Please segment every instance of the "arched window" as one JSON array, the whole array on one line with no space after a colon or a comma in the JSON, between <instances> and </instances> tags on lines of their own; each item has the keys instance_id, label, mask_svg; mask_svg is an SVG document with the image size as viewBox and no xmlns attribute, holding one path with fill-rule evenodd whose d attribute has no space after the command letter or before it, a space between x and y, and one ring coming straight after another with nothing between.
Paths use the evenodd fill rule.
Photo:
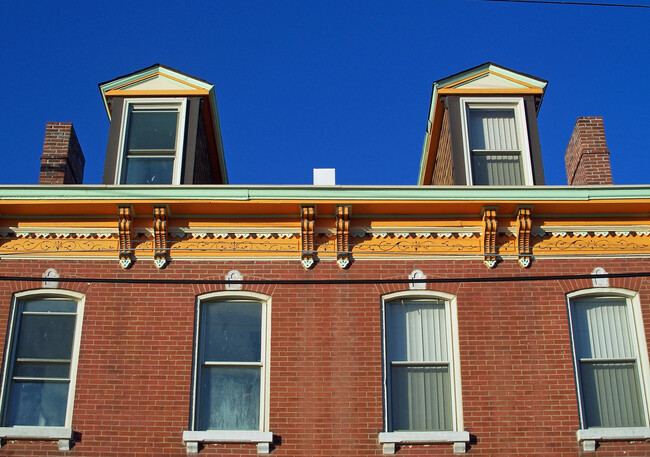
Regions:
<instances>
[{"instance_id":1,"label":"arched window","mask_svg":"<svg viewBox=\"0 0 650 457\"><path fill-rule=\"evenodd\" d=\"M273 433L268 432L268 338L270 298L264 295L250 292L219 292L199 297L197 304L197 325L191 430L183 434L190 450L200 442L245 442L257 443L260 452L268 452Z\"/></svg>"},{"instance_id":2,"label":"arched window","mask_svg":"<svg viewBox=\"0 0 650 457\"><path fill-rule=\"evenodd\" d=\"M582 433L578 435L584 439L615 439L621 435L627 435L629 430L648 428L647 372L648 368L647 348L642 324L638 294L628 290L609 288L597 288L567 294L571 327L574 359L579 401Z\"/></svg>"},{"instance_id":3,"label":"arched window","mask_svg":"<svg viewBox=\"0 0 650 457\"><path fill-rule=\"evenodd\" d=\"M16 294L13 301L7 341L2 390L2 430L0 434L3 438L48 439L70 440L72 433L71 428L77 365L83 316L84 295L75 292L49 289Z\"/></svg>"},{"instance_id":4,"label":"arched window","mask_svg":"<svg viewBox=\"0 0 650 457\"><path fill-rule=\"evenodd\" d=\"M384 443L384 453L394 453L394 444L401 443L453 442L455 447L464 448L470 434L462 430L462 404L460 390L460 373L458 363L458 342L455 297L449 294L420 291L416 294L410 292L391 294L383 297L384 327L384 369L386 432L380 435L380 442Z\"/></svg>"}]
</instances>

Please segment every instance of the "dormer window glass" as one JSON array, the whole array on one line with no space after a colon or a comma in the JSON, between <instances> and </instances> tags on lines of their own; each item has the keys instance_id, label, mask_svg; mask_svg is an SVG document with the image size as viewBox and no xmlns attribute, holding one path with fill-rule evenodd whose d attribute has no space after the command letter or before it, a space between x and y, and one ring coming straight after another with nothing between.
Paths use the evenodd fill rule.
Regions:
<instances>
[{"instance_id":1,"label":"dormer window glass","mask_svg":"<svg viewBox=\"0 0 650 457\"><path fill-rule=\"evenodd\" d=\"M117 168L116 184L180 184L186 105L186 99L134 99L125 101L124 106L121 145L122 153Z\"/></svg>"},{"instance_id":2,"label":"dormer window glass","mask_svg":"<svg viewBox=\"0 0 650 457\"><path fill-rule=\"evenodd\" d=\"M521 99L482 99L462 99L463 111L465 160L467 164L467 182L474 185L512 186L533 184L533 179L523 103Z\"/></svg>"}]
</instances>

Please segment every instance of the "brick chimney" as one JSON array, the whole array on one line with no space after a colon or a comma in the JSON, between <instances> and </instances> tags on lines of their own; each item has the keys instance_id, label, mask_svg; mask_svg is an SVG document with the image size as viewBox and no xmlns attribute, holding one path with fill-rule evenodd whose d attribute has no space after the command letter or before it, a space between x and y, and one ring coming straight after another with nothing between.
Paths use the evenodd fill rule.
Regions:
<instances>
[{"instance_id":1,"label":"brick chimney","mask_svg":"<svg viewBox=\"0 0 650 457\"><path fill-rule=\"evenodd\" d=\"M581 117L577 120L570 140L565 153L565 159L568 185L613 185L609 156L610 152L607 147L602 117Z\"/></svg>"},{"instance_id":2,"label":"brick chimney","mask_svg":"<svg viewBox=\"0 0 650 457\"><path fill-rule=\"evenodd\" d=\"M73 127L72 123L56 122L47 122L39 178L39 184L82 184L85 164L85 159L80 145Z\"/></svg>"}]
</instances>

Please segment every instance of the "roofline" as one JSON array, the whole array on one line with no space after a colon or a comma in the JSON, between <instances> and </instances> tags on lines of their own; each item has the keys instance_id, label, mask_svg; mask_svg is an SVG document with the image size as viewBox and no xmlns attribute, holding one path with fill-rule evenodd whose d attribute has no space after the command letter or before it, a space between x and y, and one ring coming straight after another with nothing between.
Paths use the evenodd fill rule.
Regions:
<instances>
[{"instance_id":1,"label":"roofline","mask_svg":"<svg viewBox=\"0 0 650 457\"><path fill-rule=\"evenodd\" d=\"M0 190L0 203L13 200L39 200L43 201L76 200L146 200L150 201L193 200L197 201L218 200L307 200L320 201L324 200L395 201L470 201L474 202L489 201L581 201L604 200L650 200L650 185L604 186L514 186L510 187L476 186L331 186L292 185L280 186L187 185L177 186L120 185L47 185L25 186L1 185Z\"/></svg>"}]
</instances>

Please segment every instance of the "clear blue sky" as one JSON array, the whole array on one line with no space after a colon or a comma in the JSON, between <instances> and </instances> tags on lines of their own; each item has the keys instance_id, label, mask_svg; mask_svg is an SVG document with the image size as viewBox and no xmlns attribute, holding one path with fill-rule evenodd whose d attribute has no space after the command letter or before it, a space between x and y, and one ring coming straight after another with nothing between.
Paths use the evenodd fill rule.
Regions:
<instances>
[{"instance_id":1,"label":"clear blue sky","mask_svg":"<svg viewBox=\"0 0 650 457\"><path fill-rule=\"evenodd\" d=\"M547 184L566 184L563 154L577 116L603 115L616 184L650 184L650 128L648 76L650 72L650 9L638 9L484 2L472 0L348 1L132 1L4 2L0 13L0 80L4 110L0 110L0 151L4 166L0 167L0 184L36 184L46 121L73 121L87 160L85 183L100 184L109 125L97 84L159 62L215 84L230 184L311 184L313 167L335 167L338 185L400 185L416 183L433 81L489 61L550 81L538 118ZM647 0L634 0L639 4L650 4Z\"/></svg>"}]
</instances>

